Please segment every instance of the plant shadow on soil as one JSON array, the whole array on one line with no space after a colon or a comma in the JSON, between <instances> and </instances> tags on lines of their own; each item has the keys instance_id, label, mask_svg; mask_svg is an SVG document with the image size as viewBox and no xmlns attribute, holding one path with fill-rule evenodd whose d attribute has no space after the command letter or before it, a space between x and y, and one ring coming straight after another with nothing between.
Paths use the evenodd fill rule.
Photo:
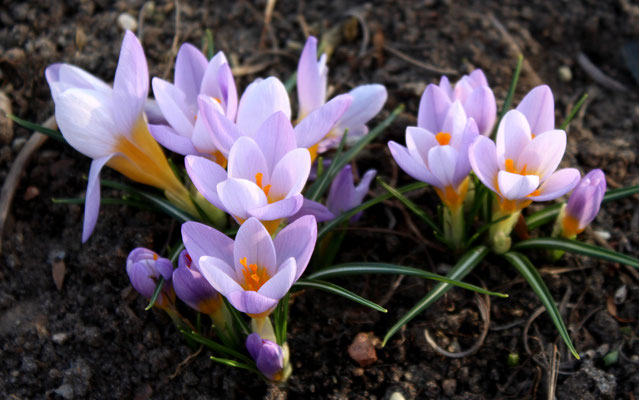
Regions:
<instances>
[{"instance_id":1,"label":"plant shadow on soil","mask_svg":"<svg viewBox=\"0 0 639 400\"><path fill-rule=\"evenodd\" d=\"M522 340L525 323L541 303L504 262L490 258L468 278L470 282L510 293L510 299L491 299L491 329L481 349L472 356L454 360L436 354L423 337L427 328L446 349L467 349L477 340L482 322L471 293L454 289L395 336L384 349L377 349L378 361L363 369L348 356L347 348L359 332L372 332L379 337L433 285L408 277L394 290L395 277L377 276L339 280L342 285L374 301L384 301L389 312L386 316L324 293L308 290L292 303L289 337L294 373L286 388L270 387L248 373L213 364L204 351L180 365L193 352L164 315L156 311L144 312L145 302L130 289L124 266L127 253L138 245L160 250L180 229L165 216L118 206L102 206L96 233L85 246L80 243L82 206L51 203L50 198L83 196L90 160L51 139L40 149L24 173L3 236L0 277L0 392L7 398L155 398L256 398L387 399L397 391L410 398L492 399L497 398L546 398L548 370L542 353L556 342L563 354L556 397L561 399L632 398L639 397L639 342L627 338L638 330L639 286L636 276L619 266L567 255L556 267L574 267L568 272L543 275L556 302L564 299L562 311L583 361L570 360L549 318L544 313L529 326L529 355ZM265 2L209 2L197 8L195 2L181 2L180 40L200 44L206 28L213 30L216 47L244 66L268 63L262 71L237 79L241 89L257 76L275 75L285 80L294 70L306 28L317 36L339 25L349 26L330 61L329 80L338 94L364 82L387 84L390 98L378 121L401 102L407 109L377 142L367 147L356 160L360 172L375 167L384 180L400 186L411 180L395 166L384 143L390 139L403 142L404 126L414 125L419 97L426 84L438 81L439 75L396 56L390 48L421 61L459 72L452 80L478 67L485 71L499 103L505 96L516 60L506 39L487 16L491 14L506 27L540 79L554 90L558 122L583 91L591 94L587 106L571 125L564 165L577 166L584 172L600 167L609 175L609 188L639 184L637 159L639 115L636 88L620 54L623 43L639 36L639 10L626 2L463 1L457 2L431 0L423 2L278 2L263 47L259 48ZM42 71L53 62L71 62L108 81L113 76L122 34L115 21L123 11L137 16L143 2L69 1L32 0L0 8L0 90L8 95L17 116L42 123L54 110ZM443 273L455 260L419 237L433 240L428 228L405 212L397 202L390 201L367 211L347 235L337 261L385 261ZM175 19L174 2L160 2L145 19L143 41L152 76L170 76ZM613 249L639 256L639 212L635 198L605 205L594 226L609 233ZM631 89L625 93L613 92L594 83L575 61L582 51L607 74ZM0 147L0 180L4 181L9 168L30 133L14 125L14 137ZM410 195L421 207L434 213L437 200L430 189ZM624 284L628 291L614 318L607 309L607 300ZM523 73L515 98L515 105L536 83L536 76ZM56 289L50 269L62 260L67 270L61 291ZM346 14L354 9L365 23L371 38L361 53L362 29ZM622 345L624 357L607 367L602 356ZM571 70L572 79L559 79L562 65ZM509 366L508 355L519 354L519 365ZM553 267L532 255L538 267ZM123 179L109 170L103 178ZM119 195L103 187L103 197ZM25 200L35 187L40 195Z\"/></svg>"}]
</instances>

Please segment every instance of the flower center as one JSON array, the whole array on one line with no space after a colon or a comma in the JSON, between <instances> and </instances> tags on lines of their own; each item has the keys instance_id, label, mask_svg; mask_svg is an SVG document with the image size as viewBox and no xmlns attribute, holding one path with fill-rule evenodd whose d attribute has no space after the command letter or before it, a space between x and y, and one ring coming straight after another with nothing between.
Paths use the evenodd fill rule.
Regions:
<instances>
[{"instance_id":1,"label":"flower center","mask_svg":"<svg viewBox=\"0 0 639 400\"><path fill-rule=\"evenodd\" d=\"M242 271L245 283L241 285L245 290L250 291L258 291L262 285L270 279L270 277L265 267L260 267L256 264L247 264L247 258L245 257L240 259L240 264L244 267Z\"/></svg>"},{"instance_id":2,"label":"flower center","mask_svg":"<svg viewBox=\"0 0 639 400\"><path fill-rule=\"evenodd\" d=\"M436 137L436 139L441 146L448 145L450 141L451 137L451 134L449 133L443 132L439 132L435 137Z\"/></svg>"},{"instance_id":3,"label":"flower center","mask_svg":"<svg viewBox=\"0 0 639 400\"><path fill-rule=\"evenodd\" d=\"M260 172L255 175L256 184L263 190L266 196L268 196L268 194L271 188L271 186L270 184L263 186L262 182L263 178L263 174Z\"/></svg>"}]
</instances>

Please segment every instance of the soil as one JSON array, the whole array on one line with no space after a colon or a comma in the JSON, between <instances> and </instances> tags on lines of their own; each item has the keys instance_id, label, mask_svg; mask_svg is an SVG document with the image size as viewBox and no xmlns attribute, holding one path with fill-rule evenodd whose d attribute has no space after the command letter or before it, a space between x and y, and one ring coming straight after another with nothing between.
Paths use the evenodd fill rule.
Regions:
<instances>
[{"instance_id":1,"label":"soil","mask_svg":"<svg viewBox=\"0 0 639 400\"><path fill-rule=\"evenodd\" d=\"M160 311L144 311L145 301L131 290L123 264L129 251L138 245L160 250L178 234L179 227L164 215L118 206L103 206L95 233L86 245L80 244L82 205L53 204L52 197L83 197L90 160L51 139L37 153L24 172L4 233L0 266L0 394L10 399L55 398L215 399L254 398L382 399L445 398L453 399L548 398L548 353L554 342L562 353L556 396L560 399L633 399L639 397L639 342L634 339L638 333L639 285L636 274L619 265L568 255L553 266L531 253L563 314L582 360L571 360L545 312L529 324L527 350L523 340L526 322L541 305L529 287L505 263L491 257L467 279L510 294L510 299L491 298L490 329L483 345L476 354L455 360L435 353L424 337L426 328L443 348L454 351L471 347L481 332L481 317L472 293L454 289L398 333L385 348L377 348L377 361L363 369L348 356L348 348L360 331L380 336L433 285L418 279L375 276L339 280L340 284L390 309L386 316L322 292L307 290L292 303L289 339L294 372L286 387L269 386L248 372L213 364L206 351L195 354ZM329 65L334 94L365 82L386 84L390 98L378 121L399 104L407 105L404 114L358 157L358 169L376 167L384 180L398 186L411 180L395 166L384 143L391 139L403 142L404 127L413 124L424 85L439 80L439 74L397 56L393 49L423 63L458 72L456 78L478 66L485 72L499 102L504 100L516 60L509 43L514 40L536 74L523 71L515 97L516 102L541 79L554 90L558 122L584 91L591 97L570 127L565 164L586 171L598 167L605 170L610 188L639 184L639 112L637 86L623 60L621 46L639 36L639 8L627 1L467 1L277 2L269 30L262 39L264 1L180 2L179 40L200 44L206 28L212 29L216 49L223 50L236 66L268 64L257 73L238 77L238 87L244 87L257 76L275 75L285 80L294 71L306 29L317 36L343 25ZM8 96L15 115L42 123L54 110L43 71L52 62L71 62L108 81L113 78L122 32L115 21L122 12L138 17L143 1L3 1L0 10L0 90ZM392 200L365 212L363 218L350 229L336 261L386 261L445 273L455 259L436 245L427 227ZM152 76L171 76L176 9L172 1L157 1L144 20L143 41ZM593 226L613 249L639 257L639 211L636 197L605 205ZM15 125L8 141L0 144L0 177L2 181L31 132ZM580 52L629 90L619 93L594 82L576 61ZM410 198L434 215L438 199L429 190L412 193ZM55 287L52 267L65 270L62 289ZM351 15L359 14L369 33L368 41ZM603 357L620 348L619 358L606 363ZM595 243L593 231L587 231L581 238ZM125 181L110 170L102 177ZM497 29L490 15L505 28L509 36ZM119 193L103 188L103 196L116 197Z\"/></svg>"}]
</instances>

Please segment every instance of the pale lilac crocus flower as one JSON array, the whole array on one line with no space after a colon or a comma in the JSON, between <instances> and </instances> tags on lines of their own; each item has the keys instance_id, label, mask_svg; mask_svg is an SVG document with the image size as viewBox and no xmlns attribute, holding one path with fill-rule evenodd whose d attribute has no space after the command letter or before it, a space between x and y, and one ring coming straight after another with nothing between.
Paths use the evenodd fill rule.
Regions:
<instances>
[{"instance_id":1,"label":"pale lilac crocus flower","mask_svg":"<svg viewBox=\"0 0 639 400\"><path fill-rule=\"evenodd\" d=\"M369 189L370 184L377 173L377 171L373 169L368 170L360 180L359 184L355 187L353 174L351 165L347 165L340 171L331 184L327 200L327 207L331 213L337 216L354 208L361 204ZM351 217L350 221L354 222L361 218L361 212Z\"/></svg>"},{"instance_id":2,"label":"pale lilac crocus flower","mask_svg":"<svg viewBox=\"0 0 639 400\"><path fill-rule=\"evenodd\" d=\"M532 137L534 138L538 134L555 129L554 98L551 89L546 85L541 85L531 90L522 100L516 109L524 115L530 127Z\"/></svg>"},{"instance_id":3,"label":"pale lilac crocus flower","mask_svg":"<svg viewBox=\"0 0 639 400\"><path fill-rule=\"evenodd\" d=\"M583 231L595 218L599 211L606 189L606 182L604 172L600 169L596 169L591 171L583 177L570 196L566 205L560 216L561 224L561 235L567 238L572 238Z\"/></svg>"},{"instance_id":4,"label":"pale lilac crocus flower","mask_svg":"<svg viewBox=\"0 0 639 400\"><path fill-rule=\"evenodd\" d=\"M474 141L469 150L470 162L473 170L482 183L498 195L498 202L502 215L507 215L518 211L526 207L533 201L546 201L556 199L573 189L579 181L580 175L576 169L570 168L556 170L564 154L566 143L566 133L562 130L551 130L538 133L533 139L530 125L525 115L518 110L511 110L503 118L497 132L496 144L488 138L481 136Z\"/></svg>"},{"instance_id":5,"label":"pale lilac crocus flower","mask_svg":"<svg viewBox=\"0 0 639 400\"><path fill-rule=\"evenodd\" d=\"M161 309L167 310L172 309L175 302L175 293L171 281L173 270L173 266L170 260L158 256L158 254L145 248L136 248L128 255L126 263L126 268L131 284L135 290L147 299L151 299L155 291L157 284L162 276L165 282L160 293L154 305Z\"/></svg>"},{"instance_id":6,"label":"pale lilac crocus flower","mask_svg":"<svg viewBox=\"0 0 639 400\"><path fill-rule=\"evenodd\" d=\"M148 72L146 60L140 43L132 32L127 31L124 38L112 89L89 74L63 65L55 64L47 68L46 74L55 104L55 117L61 132L67 142L78 151L93 159L89 173L85 205L82 241L86 242L94 229L98 216L100 201L99 173L106 164L134 181L157 187L163 190L168 199L183 210L196 214L187 190L173 173L161 148L150 134L144 112L148 91Z\"/></svg>"},{"instance_id":7,"label":"pale lilac crocus flower","mask_svg":"<svg viewBox=\"0 0 639 400\"><path fill-rule=\"evenodd\" d=\"M366 123L380 112L387 98L387 92L385 86L378 84L369 84L356 87L348 93L352 98L352 102L340 118L335 121L334 126L315 142L304 146L308 148L314 161L318 153L322 153L338 144L346 130L348 130L348 140L353 141L369 132ZM326 65L326 55L322 54L318 62L317 51L317 39L309 35L299 60L297 74L297 89L299 105L299 111L297 120L299 125L304 124L306 118L312 116L313 111L320 109L326 103L327 83L327 77L328 69Z\"/></svg>"},{"instance_id":8,"label":"pale lilac crocus flower","mask_svg":"<svg viewBox=\"0 0 639 400\"><path fill-rule=\"evenodd\" d=\"M275 232L282 219L292 216L301 208L304 201L301 192L310 174L311 160L308 150L304 148L296 148L295 135L290 122L284 113L278 111L265 121L252 138L247 136L242 136L235 141L229 153L228 166L228 173L220 166L202 157L188 155L185 160L186 169L193 183L201 194L214 205L232 215L238 223L243 224L249 217L255 217L262 221L271 233Z\"/></svg>"},{"instance_id":9,"label":"pale lilac crocus flower","mask_svg":"<svg viewBox=\"0 0 639 400\"><path fill-rule=\"evenodd\" d=\"M283 348L273 341L266 339L262 339L258 333L252 333L247 338L246 343L246 347L249 353L254 360L259 371L267 378L273 381L282 381L284 377L285 352Z\"/></svg>"},{"instance_id":10,"label":"pale lilac crocus flower","mask_svg":"<svg viewBox=\"0 0 639 400\"><path fill-rule=\"evenodd\" d=\"M175 76L173 84L156 77L152 82L154 94L158 104L169 125L151 125L150 130L156 140L165 147L179 154L184 155L194 154L205 155L221 165L225 166L226 160L215 145L203 121L198 108L198 96L200 95L210 99L213 107L219 112L231 120L235 120L238 104L236 88L231 70L223 53L219 52L208 62L200 50L185 42L181 47L177 55L175 66Z\"/></svg>"},{"instance_id":11,"label":"pale lilac crocus flower","mask_svg":"<svg viewBox=\"0 0 639 400\"><path fill-rule=\"evenodd\" d=\"M456 211L460 209L466 196L468 185L468 176L471 170L468 155L468 148L478 135L478 129L473 119L467 117L460 101L456 100L453 104L447 107L447 113L443 118L437 130L433 131L420 127L406 127L406 148L391 140L388 144L393 158L404 171L415 179L431 184L435 189L443 203L450 209Z\"/></svg>"},{"instance_id":12,"label":"pale lilac crocus flower","mask_svg":"<svg viewBox=\"0 0 639 400\"><path fill-rule=\"evenodd\" d=\"M436 134L442 131L444 122L451 106L457 101L462 105L468 118L473 118L481 135L488 136L492 131L496 118L496 101L493 93L482 70L476 69L469 75L465 75L452 87L446 75L441 77L439 85L429 84L424 92L420 101L418 116L418 126Z\"/></svg>"},{"instance_id":13,"label":"pale lilac crocus flower","mask_svg":"<svg viewBox=\"0 0 639 400\"><path fill-rule=\"evenodd\" d=\"M197 256L201 273L217 291L223 295L238 310L254 318L266 318L282 298L303 273L312 255L317 236L317 223L313 216L305 216L288 225L273 240L265 227L255 218L249 218L239 229L234 241L216 230L205 225L189 221L182 226L182 234L185 247L195 260Z\"/></svg>"},{"instance_id":14,"label":"pale lilac crocus flower","mask_svg":"<svg viewBox=\"0 0 639 400\"><path fill-rule=\"evenodd\" d=\"M223 303L220 295L208 282L201 274L195 263L194 264L186 249L180 253L178 260L178 268L173 271L172 278L174 289L177 296L179 298L192 308L202 313L211 315L219 311Z\"/></svg>"}]
</instances>

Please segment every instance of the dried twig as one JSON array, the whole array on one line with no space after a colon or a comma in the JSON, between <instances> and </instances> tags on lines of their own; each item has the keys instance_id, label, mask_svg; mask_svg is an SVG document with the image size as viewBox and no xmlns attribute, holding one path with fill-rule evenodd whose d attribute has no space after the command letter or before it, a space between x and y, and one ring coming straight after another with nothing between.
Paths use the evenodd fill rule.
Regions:
<instances>
[{"instance_id":1,"label":"dried twig","mask_svg":"<svg viewBox=\"0 0 639 400\"><path fill-rule=\"evenodd\" d=\"M278 48L277 47L277 42L275 37L270 27L271 19L272 21L273 11L277 0L267 0L267 2L264 13L264 22L263 29L261 35L259 47L260 49L265 47L266 39L266 35L269 34L274 49Z\"/></svg>"},{"instance_id":2,"label":"dried twig","mask_svg":"<svg viewBox=\"0 0 639 400\"><path fill-rule=\"evenodd\" d=\"M361 27L362 31L362 41L358 55L359 57L363 57L366 53L367 46L370 40L370 33L368 27L364 18L364 14L363 9L358 9L356 10L350 10L345 13L345 15L350 16L356 19L359 23Z\"/></svg>"},{"instance_id":3,"label":"dried twig","mask_svg":"<svg viewBox=\"0 0 639 400\"><path fill-rule=\"evenodd\" d=\"M555 396L555 392L557 381L559 369L559 361L558 363L560 357L557 346L553 344L553 351L552 358L548 375L548 393L547 400L554 400Z\"/></svg>"},{"instance_id":4,"label":"dried twig","mask_svg":"<svg viewBox=\"0 0 639 400\"><path fill-rule=\"evenodd\" d=\"M32 156L42 145L47 140L47 136L38 132L34 132L29 139L16 158L3 184L0 194L0 254L2 251L2 235L4 230L4 226L18 185L22 174ZM57 125L54 116L50 116L45 122L43 126L50 129L56 129Z\"/></svg>"},{"instance_id":5,"label":"dried twig","mask_svg":"<svg viewBox=\"0 0 639 400\"><path fill-rule=\"evenodd\" d=\"M262 63L253 65L238 66L231 69L232 73L235 77L253 74L261 71L269 67L272 63L272 61L267 61Z\"/></svg>"},{"instance_id":6,"label":"dried twig","mask_svg":"<svg viewBox=\"0 0 639 400\"><path fill-rule=\"evenodd\" d=\"M180 22L181 13L179 0L174 0L175 8L176 12L175 17L175 33L174 35L170 53L169 62L165 71L164 76L164 80L168 77L173 65L176 54L177 56L179 42Z\"/></svg>"},{"instance_id":7,"label":"dried twig","mask_svg":"<svg viewBox=\"0 0 639 400\"><path fill-rule=\"evenodd\" d=\"M628 88L619 82L609 77L602 72L597 66L593 64L587 56L582 52L580 52L577 57L577 62L588 75L596 82L603 87L611 90L620 92L624 92L628 91Z\"/></svg>"},{"instance_id":8,"label":"dried twig","mask_svg":"<svg viewBox=\"0 0 639 400\"><path fill-rule=\"evenodd\" d=\"M440 74L449 75L459 75L458 71L452 69L439 67L419 61L396 49L388 45L384 45L384 49L390 53L404 60L405 61L414 65L429 72Z\"/></svg>"},{"instance_id":9,"label":"dried twig","mask_svg":"<svg viewBox=\"0 0 639 400\"><path fill-rule=\"evenodd\" d=\"M177 377L180 371L183 366L188 364L189 362L200 354L203 348L203 345L201 345L196 352L193 353L188 356L177 366L175 372L168 379L172 380L176 377Z\"/></svg>"}]
</instances>

